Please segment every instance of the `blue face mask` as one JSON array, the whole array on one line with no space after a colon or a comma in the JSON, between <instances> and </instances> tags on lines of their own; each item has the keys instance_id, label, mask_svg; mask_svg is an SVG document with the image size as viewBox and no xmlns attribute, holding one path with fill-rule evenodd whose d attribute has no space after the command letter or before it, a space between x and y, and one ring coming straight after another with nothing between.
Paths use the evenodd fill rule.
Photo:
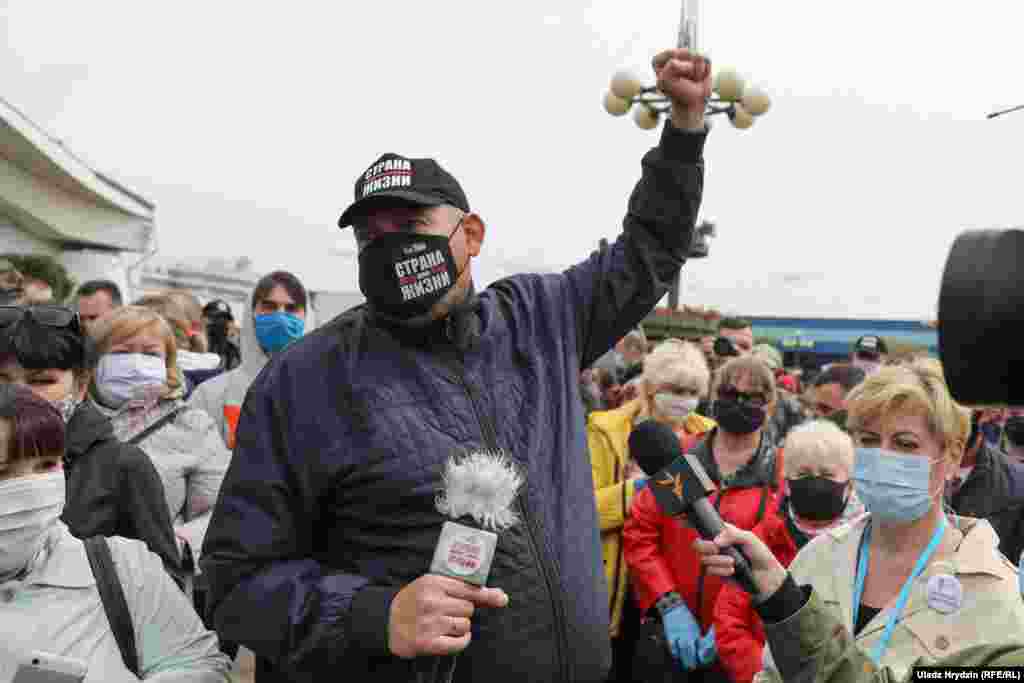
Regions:
<instances>
[{"instance_id":1,"label":"blue face mask","mask_svg":"<svg viewBox=\"0 0 1024 683\"><path fill-rule=\"evenodd\" d=\"M258 315L254 317L255 333L261 347L266 353L271 354L279 352L292 342L300 338L304 334L305 320L289 313L278 312L270 314Z\"/></svg>"},{"instance_id":2,"label":"blue face mask","mask_svg":"<svg viewBox=\"0 0 1024 683\"><path fill-rule=\"evenodd\" d=\"M931 507L933 497L929 491L931 463L930 459L917 455L907 455L876 448L857 448L853 476L856 493L873 517L885 522L910 522L922 519Z\"/></svg>"}]
</instances>

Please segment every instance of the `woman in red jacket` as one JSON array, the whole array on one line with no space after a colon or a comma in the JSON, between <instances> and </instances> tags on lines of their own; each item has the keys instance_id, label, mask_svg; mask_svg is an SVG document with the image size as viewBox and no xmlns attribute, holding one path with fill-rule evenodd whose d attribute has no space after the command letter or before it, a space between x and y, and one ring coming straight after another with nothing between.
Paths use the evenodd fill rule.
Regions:
<instances>
[{"instance_id":1,"label":"woman in red jacket","mask_svg":"<svg viewBox=\"0 0 1024 683\"><path fill-rule=\"evenodd\" d=\"M715 662L715 635L712 627L713 609L723 580L705 573L693 548L696 531L661 513L649 488L658 482L652 481L636 495L624 527L624 555L633 579L637 602L646 620L657 620L678 671L688 671L687 679L693 681L698 672L706 680L727 680L723 671ZM770 438L762 438L763 429L777 401L773 374L761 360L749 356L732 359L718 371L712 390L714 416L719 426L692 450L720 490L712 499L723 519L742 529L751 530L779 505L779 486L782 474Z\"/></svg>"},{"instance_id":2,"label":"woman in red jacket","mask_svg":"<svg viewBox=\"0 0 1024 683\"><path fill-rule=\"evenodd\" d=\"M788 494L779 507L752 531L766 543L783 566L788 566L801 548L818 534L859 517L865 510L854 493L850 478L854 460L853 444L848 435L831 422L819 420L796 427L786 439L784 471ZM719 662L734 683L749 683L761 668L765 636L762 624L753 607L750 595L731 581L723 586L714 609L714 622Z\"/></svg>"}]
</instances>

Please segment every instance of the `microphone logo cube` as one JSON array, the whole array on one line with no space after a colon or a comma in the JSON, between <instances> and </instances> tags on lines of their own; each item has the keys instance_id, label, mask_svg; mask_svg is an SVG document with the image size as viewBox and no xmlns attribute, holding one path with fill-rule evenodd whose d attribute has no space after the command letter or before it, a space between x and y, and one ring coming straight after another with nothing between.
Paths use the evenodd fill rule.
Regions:
<instances>
[{"instance_id":1,"label":"microphone logo cube","mask_svg":"<svg viewBox=\"0 0 1024 683\"><path fill-rule=\"evenodd\" d=\"M485 586L489 574L497 544L497 535L491 532L448 521L443 526L430 569L431 573L446 576L479 586Z\"/></svg>"}]
</instances>

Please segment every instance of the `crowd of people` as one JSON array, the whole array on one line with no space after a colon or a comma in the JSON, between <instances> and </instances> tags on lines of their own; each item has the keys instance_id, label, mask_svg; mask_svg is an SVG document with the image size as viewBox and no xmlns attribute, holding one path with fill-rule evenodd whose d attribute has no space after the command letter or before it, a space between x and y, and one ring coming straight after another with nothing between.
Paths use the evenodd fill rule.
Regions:
<instances>
[{"instance_id":1,"label":"crowd of people","mask_svg":"<svg viewBox=\"0 0 1024 683\"><path fill-rule=\"evenodd\" d=\"M1017 563L1021 558L1024 466L1013 457L1019 411L957 405L950 396L940 363L926 354L888 359L884 340L868 336L853 342L849 358L809 372L804 368L782 368L779 356L752 343L751 326L742 320L726 319L711 340L665 340L645 353L628 354L626 339L643 341L642 331L634 330L593 371L581 373L581 395L588 397L588 434L609 596L614 681L714 680L739 682L766 681L778 675L765 645L765 630L749 595L737 584L708 573L700 561L695 528L662 511L640 466L644 455L629 452L629 434L637 424L654 419L674 429L683 450L696 457L717 487L713 502L725 523L752 532L797 581L807 585L848 624L857 643L900 678L919 657L939 658L959 649L1024 636ZM896 602L905 583L926 582L938 574L956 586L953 610L935 608L941 598L919 589L906 606ZM784 402L796 408L784 421L773 419ZM615 378L599 392L601 372Z\"/></svg>"},{"instance_id":2,"label":"crowd of people","mask_svg":"<svg viewBox=\"0 0 1024 683\"><path fill-rule=\"evenodd\" d=\"M27 277L8 266L0 320L0 534L6 545L0 549L1 621L5 626L0 651L0 680L10 680L27 653L51 650L89 662L91 681L118 681L128 672L145 680L224 681L238 647L213 633L206 603L207 589L200 567L204 537L230 460L240 406L249 384L269 357L302 336L309 315L306 291L294 274L273 271L256 284L240 341L230 332L235 323L230 307L220 300L203 305L192 293L178 290L146 295L128 304L112 281L85 281L64 306L54 301L50 286L25 287ZM117 633L118 611L98 592L73 591L101 583L86 549L90 539L109 538L109 551L124 593L133 645L126 649ZM96 619L98 606L108 618Z\"/></svg>"},{"instance_id":3,"label":"crowd of people","mask_svg":"<svg viewBox=\"0 0 1024 683\"><path fill-rule=\"evenodd\" d=\"M1024 640L1024 613L1017 565L1024 547L1024 410L957 405L939 363L926 355L890 358L885 340L870 334L852 342L849 357L820 368L792 367L741 318L723 318L713 335L651 342L640 327L686 259L701 199L710 65L685 50L668 50L653 60L659 88L673 104L659 144L644 156L619 238L561 274L515 276L478 291L471 273L488 231L455 178L435 161L386 153L357 176L353 202L337 222L355 237L365 303L320 326L303 283L287 271L260 278L238 323L229 305L176 289L127 300L113 281L87 281L72 291L21 264L0 260L0 682L51 656L83 663L84 683L137 680L210 682L227 680L240 652L254 655L257 683L349 678L353 680L583 682L793 680L804 656L781 633L811 644L817 624L836 624L829 653L851 660L846 642L900 678L916 663L939 660L971 647ZM688 517L661 509L664 460L631 445L644 424L661 428L714 487L709 499L727 527L717 544L702 539ZM746 549L757 595L729 580L734 561L719 552L726 541ZM494 480L472 487L458 473L480 461L497 463ZM444 540L451 520L473 528Z\"/></svg>"}]
</instances>

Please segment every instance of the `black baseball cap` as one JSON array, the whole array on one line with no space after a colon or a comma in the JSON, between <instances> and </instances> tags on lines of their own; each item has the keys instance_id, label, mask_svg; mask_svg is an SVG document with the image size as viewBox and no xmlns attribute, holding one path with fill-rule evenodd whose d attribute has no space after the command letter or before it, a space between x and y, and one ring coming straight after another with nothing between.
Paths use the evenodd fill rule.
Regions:
<instances>
[{"instance_id":1,"label":"black baseball cap","mask_svg":"<svg viewBox=\"0 0 1024 683\"><path fill-rule=\"evenodd\" d=\"M373 204L389 199L421 206L453 205L465 212L471 211L465 194L455 178L432 159L412 159L388 152L378 159L355 181L355 201L344 212L337 222L340 228L347 228L359 214Z\"/></svg>"},{"instance_id":2,"label":"black baseball cap","mask_svg":"<svg viewBox=\"0 0 1024 683\"><path fill-rule=\"evenodd\" d=\"M854 353L861 354L861 353L877 357L878 355L887 353L887 345L883 339L874 335L866 335L857 339L853 348Z\"/></svg>"},{"instance_id":3,"label":"black baseball cap","mask_svg":"<svg viewBox=\"0 0 1024 683\"><path fill-rule=\"evenodd\" d=\"M203 315L208 318L212 318L220 316L228 317L233 319L233 315L230 307L225 301L217 299L211 301L205 305L202 311Z\"/></svg>"}]
</instances>

